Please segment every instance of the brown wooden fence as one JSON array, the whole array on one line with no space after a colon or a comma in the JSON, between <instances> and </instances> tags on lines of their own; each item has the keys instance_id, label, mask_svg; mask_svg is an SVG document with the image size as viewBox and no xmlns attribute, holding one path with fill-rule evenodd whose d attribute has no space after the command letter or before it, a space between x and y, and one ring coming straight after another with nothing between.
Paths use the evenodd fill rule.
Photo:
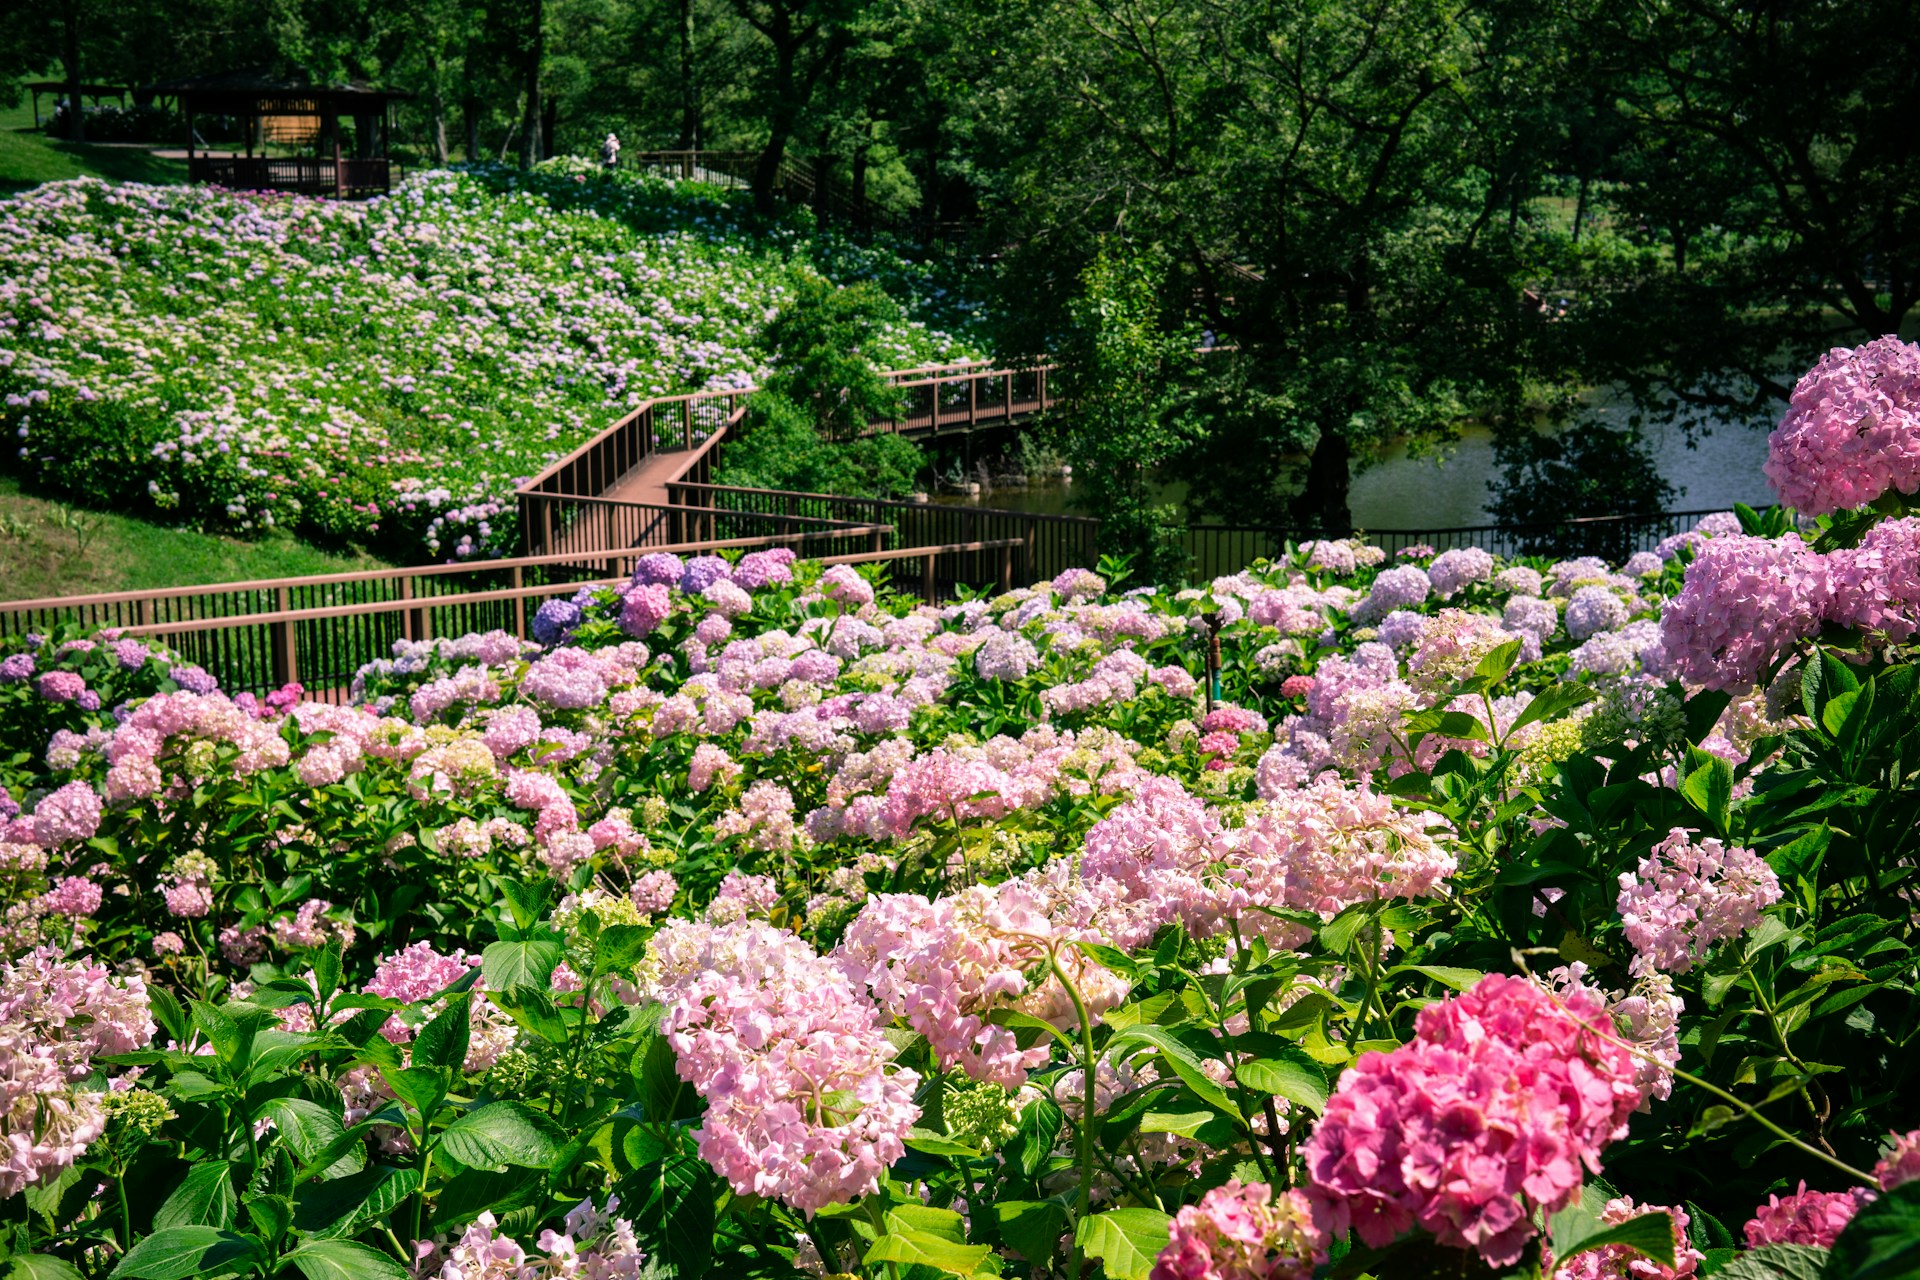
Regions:
<instances>
[{"instance_id":1,"label":"brown wooden fence","mask_svg":"<svg viewBox=\"0 0 1920 1280\"><path fill-rule=\"evenodd\" d=\"M852 561L873 555L890 530L886 525L795 525L781 532L575 555L571 554L170 589L0 602L0 634L46 632L63 623L161 637L185 658L211 671L228 691L265 692L297 679L321 696L338 699L359 667L391 653L395 642L499 629L525 638L533 612L549 597L571 595L585 585L625 582L639 556L658 549L684 554L786 545L803 555L830 554Z\"/></svg>"}]
</instances>

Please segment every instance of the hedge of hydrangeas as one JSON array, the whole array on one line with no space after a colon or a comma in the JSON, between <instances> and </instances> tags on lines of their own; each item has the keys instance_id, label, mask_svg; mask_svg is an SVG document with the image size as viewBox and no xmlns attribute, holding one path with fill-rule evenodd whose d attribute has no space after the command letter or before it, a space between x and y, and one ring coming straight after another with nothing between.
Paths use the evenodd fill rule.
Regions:
<instances>
[{"instance_id":1,"label":"hedge of hydrangeas","mask_svg":"<svg viewBox=\"0 0 1920 1280\"><path fill-rule=\"evenodd\" d=\"M1123 1280L1514 1274L1568 1280L1891 1275L1920 1243L1913 872L1920 728L1912 527L1897 480L1869 494L1873 509L1727 514L1620 567L1326 541L1193 588L1133 586L1112 562L1007 594L920 605L864 572L760 551L737 558L646 556L628 584L548 603L529 642L498 633L406 644L356 678L351 704L229 697L162 657L146 685L110 684L135 656L122 639L42 640L0 659L7 711L58 728L12 761L0 859L10 890L0 946L0 1239L34 1275L398 1277L1103 1275Z\"/></svg>"},{"instance_id":2,"label":"hedge of hydrangeas","mask_svg":"<svg viewBox=\"0 0 1920 1280\"><path fill-rule=\"evenodd\" d=\"M904 308L869 356L887 368L980 355L962 336L979 322L958 263L913 259L890 241L858 242L814 228L804 213L778 222L753 218L739 195L647 177L609 176L572 161L551 161L530 174L501 168L412 174L389 197L360 203L75 179L0 200L0 386L11 464L53 489L80 499L243 531L278 526L325 542L357 541L407 560L495 555L517 549L513 488L651 396L751 385L766 372L756 338L801 271L879 282Z\"/></svg>"}]
</instances>

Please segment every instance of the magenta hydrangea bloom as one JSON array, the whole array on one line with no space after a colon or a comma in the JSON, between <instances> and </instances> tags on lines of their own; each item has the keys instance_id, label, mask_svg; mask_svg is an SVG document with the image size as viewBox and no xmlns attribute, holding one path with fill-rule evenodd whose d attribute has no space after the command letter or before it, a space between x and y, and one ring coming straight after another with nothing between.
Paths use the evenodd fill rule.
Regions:
<instances>
[{"instance_id":1,"label":"magenta hydrangea bloom","mask_svg":"<svg viewBox=\"0 0 1920 1280\"><path fill-rule=\"evenodd\" d=\"M85 692L87 687L84 678L76 673L60 670L55 670L46 673L39 678L36 687L41 696L53 701L64 702L74 702Z\"/></svg>"},{"instance_id":2,"label":"magenta hydrangea bloom","mask_svg":"<svg viewBox=\"0 0 1920 1280\"><path fill-rule=\"evenodd\" d=\"M1894 1137L1887 1153L1875 1166L1874 1174L1882 1190L1889 1191L1898 1186L1920 1179L1920 1128Z\"/></svg>"},{"instance_id":3,"label":"magenta hydrangea bloom","mask_svg":"<svg viewBox=\"0 0 1920 1280\"><path fill-rule=\"evenodd\" d=\"M1859 1209L1862 1200L1852 1193L1809 1191L1803 1179L1795 1193L1786 1197L1770 1195L1767 1204L1758 1207L1753 1218L1744 1225L1743 1230L1749 1249L1779 1244L1808 1245L1823 1248L1830 1247Z\"/></svg>"},{"instance_id":4,"label":"magenta hydrangea bloom","mask_svg":"<svg viewBox=\"0 0 1920 1280\"><path fill-rule=\"evenodd\" d=\"M852 566L842 564L829 567L821 576L818 589L826 596L844 607L857 609L871 603L874 598L873 586Z\"/></svg>"},{"instance_id":5,"label":"magenta hydrangea bloom","mask_svg":"<svg viewBox=\"0 0 1920 1280\"><path fill-rule=\"evenodd\" d=\"M913 1098L918 1075L893 1065L896 1050L883 1033L880 1011L840 965L818 955L797 936L763 923L743 920L723 927L675 923L657 950L689 953L665 985L662 1027L674 1047L677 1071L709 1104L698 1134L698 1153L740 1193L780 1199L807 1214L873 1191L881 1174L905 1153L904 1138L921 1113Z\"/></svg>"},{"instance_id":6,"label":"magenta hydrangea bloom","mask_svg":"<svg viewBox=\"0 0 1920 1280\"><path fill-rule=\"evenodd\" d=\"M1863 631L1881 633L1894 643L1906 642L1920 629L1920 517L1908 517L1876 524L1854 548L1836 550L1827 556L1831 591L1827 615L1830 621Z\"/></svg>"},{"instance_id":7,"label":"magenta hydrangea bloom","mask_svg":"<svg viewBox=\"0 0 1920 1280\"><path fill-rule=\"evenodd\" d=\"M1854 349L1833 348L1796 384L1787 414L1769 437L1769 458L1763 470L1785 503L1813 516L1865 505L1893 489L1909 496L1920 489L1920 347L1887 335Z\"/></svg>"},{"instance_id":8,"label":"magenta hydrangea bloom","mask_svg":"<svg viewBox=\"0 0 1920 1280\"><path fill-rule=\"evenodd\" d=\"M672 611L671 594L666 586L656 583L645 583L632 586L624 597L620 618L620 626L625 633L636 638L642 638L651 634Z\"/></svg>"},{"instance_id":9,"label":"magenta hydrangea bloom","mask_svg":"<svg viewBox=\"0 0 1920 1280\"><path fill-rule=\"evenodd\" d=\"M732 582L746 591L759 590L769 586L784 585L792 581L791 566L796 556L788 548L775 548L767 550L748 553L733 567Z\"/></svg>"},{"instance_id":10,"label":"magenta hydrangea bloom","mask_svg":"<svg viewBox=\"0 0 1920 1280\"><path fill-rule=\"evenodd\" d=\"M1668 603L1661 616L1662 644L1669 664L1682 680L1716 690L1743 690L1753 686L1781 654L1817 631L1829 604L1830 586L1828 563L1794 533L1773 540L1745 535L1722 535L1706 541L1695 560L1687 566L1681 592Z\"/></svg>"},{"instance_id":11,"label":"magenta hydrangea bloom","mask_svg":"<svg viewBox=\"0 0 1920 1280\"><path fill-rule=\"evenodd\" d=\"M1495 1269L1512 1266L1534 1234L1533 1213L1561 1209L1579 1193L1586 1172L1598 1172L1600 1151L1625 1134L1628 1118L1641 1102L1632 1054L1620 1043L1602 1004L1589 993L1574 991L1562 1001L1528 980L1496 974L1482 978L1470 991L1420 1010L1415 1040L1389 1053L1364 1053L1342 1077L1303 1153L1310 1179L1309 1196L1336 1238L1351 1225L1367 1245L1381 1247L1418 1225L1448 1247L1473 1248Z\"/></svg>"},{"instance_id":12,"label":"magenta hydrangea bloom","mask_svg":"<svg viewBox=\"0 0 1920 1280\"><path fill-rule=\"evenodd\" d=\"M1169 1243L1158 1255L1148 1280L1307 1280L1327 1255L1327 1236L1315 1223L1307 1197L1298 1189L1286 1190L1276 1197L1267 1183L1244 1184L1236 1179L1208 1191L1198 1204L1181 1208L1171 1226Z\"/></svg>"}]
</instances>

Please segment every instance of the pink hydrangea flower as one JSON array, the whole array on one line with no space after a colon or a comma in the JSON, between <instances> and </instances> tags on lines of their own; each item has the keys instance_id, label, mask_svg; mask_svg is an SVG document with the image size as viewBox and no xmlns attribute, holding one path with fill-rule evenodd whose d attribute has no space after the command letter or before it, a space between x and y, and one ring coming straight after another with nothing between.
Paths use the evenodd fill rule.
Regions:
<instances>
[{"instance_id":1,"label":"pink hydrangea flower","mask_svg":"<svg viewBox=\"0 0 1920 1280\"><path fill-rule=\"evenodd\" d=\"M65 843L82 841L91 838L98 830L103 814L101 799L86 783L75 781L66 784L42 798L34 811L33 819L35 839L40 844L49 848Z\"/></svg>"},{"instance_id":2,"label":"pink hydrangea flower","mask_svg":"<svg viewBox=\"0 0 1920 1280\"><path fill-rule=\"evenodd\" d=\"M1910 495L1920 489L1920 348L1888 335L1853 349L1833 348L1796 384L1787 414L1770 436L1765 473L1784 502L1812 516L1865 505L1891 490Z\"/></svg>"},{"instance_id":3,"label":"pink hydrangea flower","mask_svg":"<svg viewBox=\"0 0 1920 1280\"><path fill-rule=\"evenodd\" d=\"M96 914L103 899L103 891L100 885L80 877L68 876L60 878L42 898L41 903L48 914L80 919L90 918Z\"/></svg>"},{"instance_id":4,"label":"pink hydrangea flower","mask_svg":"<svg viewBox=\"0 0 1920 1280\"><path fill-rule=\"evenodd\" d=\"M1811 550L1795 533L1776 539L1726 534L1708 540L1686 571L1681 592L1667 603L1661 617L1661 642L1673 671L1683 680L1715 690L1744 690L1756 684L1775 660L1794 645L1817 632L1828 607L1830 588L1828 560Z\"/></svg>"},{"instance_id":5,"label":"pink hydrangea flower","mask_svg":"<svg viewBox=\"0 0 1920 1280\"><path fill-rule=\"evenodd\" d=\"M640 639L652 634L672 611L672 600L669 588L658 583L643 583L629 589L623 600L620 621L621 629L629 635Z\"/></svg>"},{"instance_id":6,"label":"pink hydrangea flower","mask_svg":"<svg viewBox=\"0 0 1920 1280\"><path fill-rule=\"evenodd\" d=\"M1364 1053L1344 1075L1303 1152L1310 1181L1309 1196L1336 1237L1351 1225L1367 1245L1381 1247L1417 1225L1450 1247L1476 1249L1491 1267L1511 1267L1534 1234L1532 1213L1560 1209L1578 1194L1586 1172L1598 1172L1600 1151L1625 1134L1627 1119L1641 1101L1632 1055L1617 1043L1612 1025L1596 997L1576 991L1562 1001L1526 979L1489 974L1467 992L1420 1010L1415 1040L1389 1053Z\"/></svg>"},{"instance_id":7,"label":"pink hydrangea flower","mask_svg":"<svg viewBox=\"0 0 1920 1280\"><path fill-rule=\"evenodd\" d=\"M1827 555L1831 593L1827 615L1830 621L1863 631L1882 634L1895 644L1909 640L1920 627L1920 518L1910 517L1879 523L1867 532L1857 547L1837 550Z\"/></svg>"},{"instance_id":8,"label":"pink hydrangea flower","mask_svg":"<svg viewBox=\"0 0 1920 1280\"><path fill-rule=\"evenodd\" d=\"M1667 1267L1626 1246L1612 1245L1578 1254L1564 1264L1546 1267L1552 1280L1679 1280L1696 1274L1705 1254L1691 1247L1687 1232L1690 1216L1684 1209L1675 1206L1637 1205L1629 1196L1607 1200L1600 1216L1603 1223L1613 1225L1653 1212L1666 1212L1669 1216L1673 1238L1674 1266Z\"/></svg>"},{"instance_id":9,"label":"pink hydrangea flower","mask_svg":"<svg viewBox=\"0 0 1920 1280\"><path fill-rule=\"evenodd\" d=\"M1182 1207L1172 1223L1169 1243L1159 1254L1148 1280L1307 1280L1327 1255L1326 1235L1314 1222L1307 1196L1296 1188L1274 1196L1271 1186L1263 1183L1244 1184L1235 1179L1208 1191L1198 1204Z\"/></svg>"},{"instance_id":10,"label":"pink hydrangea flower","mask_svg":"<svg viewBox=\"0 0 1920 1280\"><path fill-rule=\"evenodd\" d=\"M1920 1179L1920 1128L1892 1138L1890 1149L1874 1168L1875 1177L1883 1191L1889 1191L1898 1186Z\"/></svg>"},{"instance_id":11,"label":"pink hydrangea flower","mask_svg":"<svg viewBox=\"0 0 1920 1280\"><path fill-rule=\"evenodd\" d=\"M880 1012L839 965L820 956L793 934L759 922L739 921L723 927L680 925L666 946L691 953L661 994L666 1010L661 1024L675 1051L676 1071L708 1101L698 1137L699 1154L741 1194L778 1198L807 1214L875 1190L881 1174L905 1153L904 1138L921 1113L913 1098L918 1076L894 1065L895 1049L883 1033Z\"/></svg>"},{"instance_id":12,"label":"pink hydrangea flower","mask_svg":"<svg viewBox=\"0 0 1920 1280\"><path fill-rule=\"evenodd\" d=\"M1713 942L1736 937L1757 926L1762 911L1780 900L1781 892L1776 874L1768 864L1750 849L1726 846L1716 838L1695 839L1687 829L1675 827L1640 864L1635 873L1621 873L1617 904L1628 940L1637 953L1629 971L1637 976L1659 971L1682 975L1703 959Z\"/></svg>"},{"instance_id":13,"label":"pink hydrangea flower","mask_svg":"<svg viewBox=\"0 0 1920 1280\"><path fill-rule=\"evenodd\" d=\"M1830 1247L1858 1210L1862 1200L1851 1193L1808 1191L1804 1179L1795 1193L1784 1198L1770 1194L1767 1204L1757 1208L1754 1217L1745 1224L1743 1230L1749 1249L1775 1244L1792 1244Z\"/></svg>"}]
</instances>

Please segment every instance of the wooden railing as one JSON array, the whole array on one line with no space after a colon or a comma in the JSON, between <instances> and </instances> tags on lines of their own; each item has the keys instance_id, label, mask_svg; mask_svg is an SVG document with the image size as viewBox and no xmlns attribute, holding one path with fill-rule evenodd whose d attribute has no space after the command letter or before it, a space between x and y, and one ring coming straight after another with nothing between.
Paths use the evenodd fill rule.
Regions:
<instances>
[{"instance_id":1,"label":"wooden railing","mask_svg":"<svg viewBox=\"0 0 1920 1280\"><path fill-rule=\"evenodd\" d=\"M391 654L395 642L499 629L525 638L533 611L548 597L572 594L584 585L624 582L639 556L658 549L685 555L786 545L803 554L858 555L877 551L891 531L888 526L793 522L782 532L619 550L224 584L174 589L0 602L0 635L48 631L63 623L162 637L187 660L209 669L229 692L265 692L295 680L330 697L342 696L354 673L367 663Z\"/></svg>"},{"instance_id":2,"label":"wooden railing","mask_svg":"<svg viewBox=\"0 0 1920 1280\"><path fill-rule=\"evenodd\" d=\"M669 504L687 510L688 530L723 528L726 518L747 513L889 525L891 548L1018 541L1023 551L1010 573L1011 585L1022 586L1050 579L1067 568L1091 566L1097 558L1098 519L966 506L759 489L688 482L668 483ZM938 584L943 595L962 583L978 585L998 580L998 565L983 559L955 559L948 560L949 575Z\"/></svg>"},{"instance_id":3,"label":"wooden railing","mask_svg":"<svg viewBox=\"0 0 1920 1280\"><path fill-rule=\"evenodd\" d=\"M401 174L401 165L386 158L340 159L313 157L279 157L232 155L194 155L189 162L189 180L217 184L237 190L271 190L313 195L354 196L388 192Z\"/></svg>"}]
</instances>

